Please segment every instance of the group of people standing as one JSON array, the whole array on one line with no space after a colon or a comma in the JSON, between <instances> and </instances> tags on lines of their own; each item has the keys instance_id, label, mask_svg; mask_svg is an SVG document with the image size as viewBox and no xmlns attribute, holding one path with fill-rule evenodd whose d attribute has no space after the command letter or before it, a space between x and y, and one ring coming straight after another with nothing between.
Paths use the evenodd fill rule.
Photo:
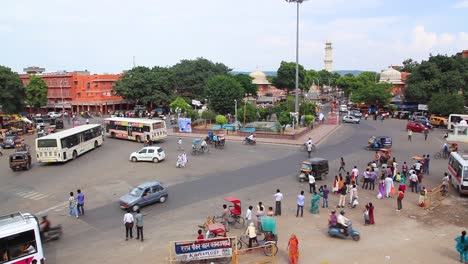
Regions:
<instances>
[{"instance_id":1,"label":"group of people standing","mask_svg":"<svg viewBox=\"0 0 468 264\"><path fill-rule=\"evenodd\" d=\"M70 191L70 195L68 201L68 215L70 216L75 215L76 218L80 218L78 217L84 215L84 201L85 197L83 193L82 193L80 189L78 189L77 192L77 196L75 199L74 193Z\"/></svg>"}]
</instances>

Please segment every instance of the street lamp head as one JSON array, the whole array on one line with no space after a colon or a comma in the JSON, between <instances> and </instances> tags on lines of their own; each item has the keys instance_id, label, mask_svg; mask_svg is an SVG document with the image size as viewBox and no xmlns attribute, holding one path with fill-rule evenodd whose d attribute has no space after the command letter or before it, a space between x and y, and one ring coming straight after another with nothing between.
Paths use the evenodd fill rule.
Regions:
<instances>
[{"instance_id":1,"label":"street lamp head","mask_svg":"<svg viewBox=\"0 0 468 264\"><path fill-rule=\"evenodd\" d=\"M286 2L293 3L297 3L301 4L302 3L307 0L285 0Z\"/></svg>"}]
</instances>

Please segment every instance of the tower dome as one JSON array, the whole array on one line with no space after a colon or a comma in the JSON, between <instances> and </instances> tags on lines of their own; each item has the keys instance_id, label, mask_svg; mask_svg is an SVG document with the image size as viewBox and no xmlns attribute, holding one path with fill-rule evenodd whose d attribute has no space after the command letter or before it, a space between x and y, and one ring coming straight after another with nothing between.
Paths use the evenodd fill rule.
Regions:
<instances>
[{"instance_id":1,"label":"tower dome","mask_svg":"<svg viewBox=\"0 0 468 264\"><path fill-rule=\"evenodd\" d=\"M253 78L252 83L255 84L261 85L262 84L270 84L267 79L266 74L258 70L257 70L250 73L249 76Z\"/></svg>"},{"instance_id":2,"label":"tower dome","mask_svg":"<svg viewBox=\"0 0 468 264\"><path fill-rule=\"evenodd\" d=\"M387 69L382 71L380 75L380 82L385 82L393 84L404 84L402 81L402 76L401 72L398 71L391 67L390 67Z\"/></svg>"}]
</instances>

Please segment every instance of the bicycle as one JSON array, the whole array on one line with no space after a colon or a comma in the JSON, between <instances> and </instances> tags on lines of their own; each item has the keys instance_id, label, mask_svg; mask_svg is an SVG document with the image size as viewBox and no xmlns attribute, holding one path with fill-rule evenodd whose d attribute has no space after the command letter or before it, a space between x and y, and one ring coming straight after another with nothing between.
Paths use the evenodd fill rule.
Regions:
<instances>
[{"instance_id":1,"label":"bicycle","mask_svg":"<svg viewBox=\"0 0 468 264\"><path fill-rule=\"evenodd\" d=\"M446 159L448 158L448 154L442 150L442 151L437 152L434 156L435 159Z\"/></svg>"},{"instance_id":2,"label":"bicycle","mask_svg":"<svg viewBox=\"0 0 468 264\"><path fill-rule=\"evenodd\" d=\"M302 152L307 152L307 144L305 143L299 147L299 151ZM316 145L314 144L312 144L312 152L315 152L316 150Z\"/></svg>"},{"instance_id":3,"label":"bicycle","mask_svg":"<svg viewBox=\"0 0 468 264\"><path fill-rule=\"evenodd\" d=\"M263 253L267 256L276 256L277 252L278 252L278 248L276 244L276 241L270 241L260 240L256 239L252 245L252 247L257 247L264 246L263 249ZM244 244L247 248L249 246L248 241L249 238L245 235L242 235L237 241L237 248L241 250Z\"/></svg>"}]
</instances>

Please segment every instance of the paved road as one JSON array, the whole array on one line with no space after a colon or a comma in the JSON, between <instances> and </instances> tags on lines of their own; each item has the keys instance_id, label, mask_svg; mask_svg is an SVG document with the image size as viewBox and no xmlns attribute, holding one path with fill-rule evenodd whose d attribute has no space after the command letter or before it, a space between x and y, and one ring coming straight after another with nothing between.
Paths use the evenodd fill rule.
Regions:
<instances>
[{"instance_id":1,"label":"paved road","mask_svg":"<svg viewBox=\"0 0 468 264\"><path fill-rule=\"evenodd\" d=\"M294 175L298 170L300 162L305 158L305 154L297 152L297 147L263 145L251 146L243 146L239 143L232 143L223 151L214 150L210 155L190 158L189 167L183 170L174 168L175 158L175 138L170 138L160 145L168 152L168 160L159 164L127 162L129 153L138 149L139 145L132 142L110 139L106 141L103 147L82 156L75 161L60 165L43 166L38 164L29 172L12 173L5 165L0 168L0 199L9 202L0 204L1 212L9 212L19 208L23 211L37 212L48 208L58 222L64 222L67 228L67 236L58 244L47 245L50 263L62 263L65 258L56 249L67 253L66 257L79 255L74 248L81 248L88 243L96 240L95 234L120 234L122 212L117 205L117 198L132 186L146 180L157 179L169 184L170 196L166 203L147 207L143 210L149 215L160 216L173 213L194 203L253 186L261 189L263 184L287 177L294 186L298 184ZM394 152L399 160L409 160L414 154L433 153L438 150L438 137L442 136L442 131L434 131L429 138L432 146L423 141L423 135L416 134L410 146L405 140L404 121L396 120L388 120L383 123L367 120L358 125L345 124L320 145L316 155L329 159L331 169L330 176L334 175L339 157L345 157L349 170L354 164L361 167L373 157L372 152L365 151L364 147L369 137L373 135L385 134L394 137ZM80 219L79 227L71 220L63 221L65 202L69 191L77 188L85 189L88 199L86 216ZM444 171L444 161L433 161L434 170ZM437 184L439 176L435 173L426 179ZM171 228L171 223L167 223L165 232ZM196 219L200 213L187 212L193 214ZM0 162L7 164L4 156ZM331 183L331 176L326 182ZM189 142L184 143L189 148Z\"/></svg>"}]
</instances>

